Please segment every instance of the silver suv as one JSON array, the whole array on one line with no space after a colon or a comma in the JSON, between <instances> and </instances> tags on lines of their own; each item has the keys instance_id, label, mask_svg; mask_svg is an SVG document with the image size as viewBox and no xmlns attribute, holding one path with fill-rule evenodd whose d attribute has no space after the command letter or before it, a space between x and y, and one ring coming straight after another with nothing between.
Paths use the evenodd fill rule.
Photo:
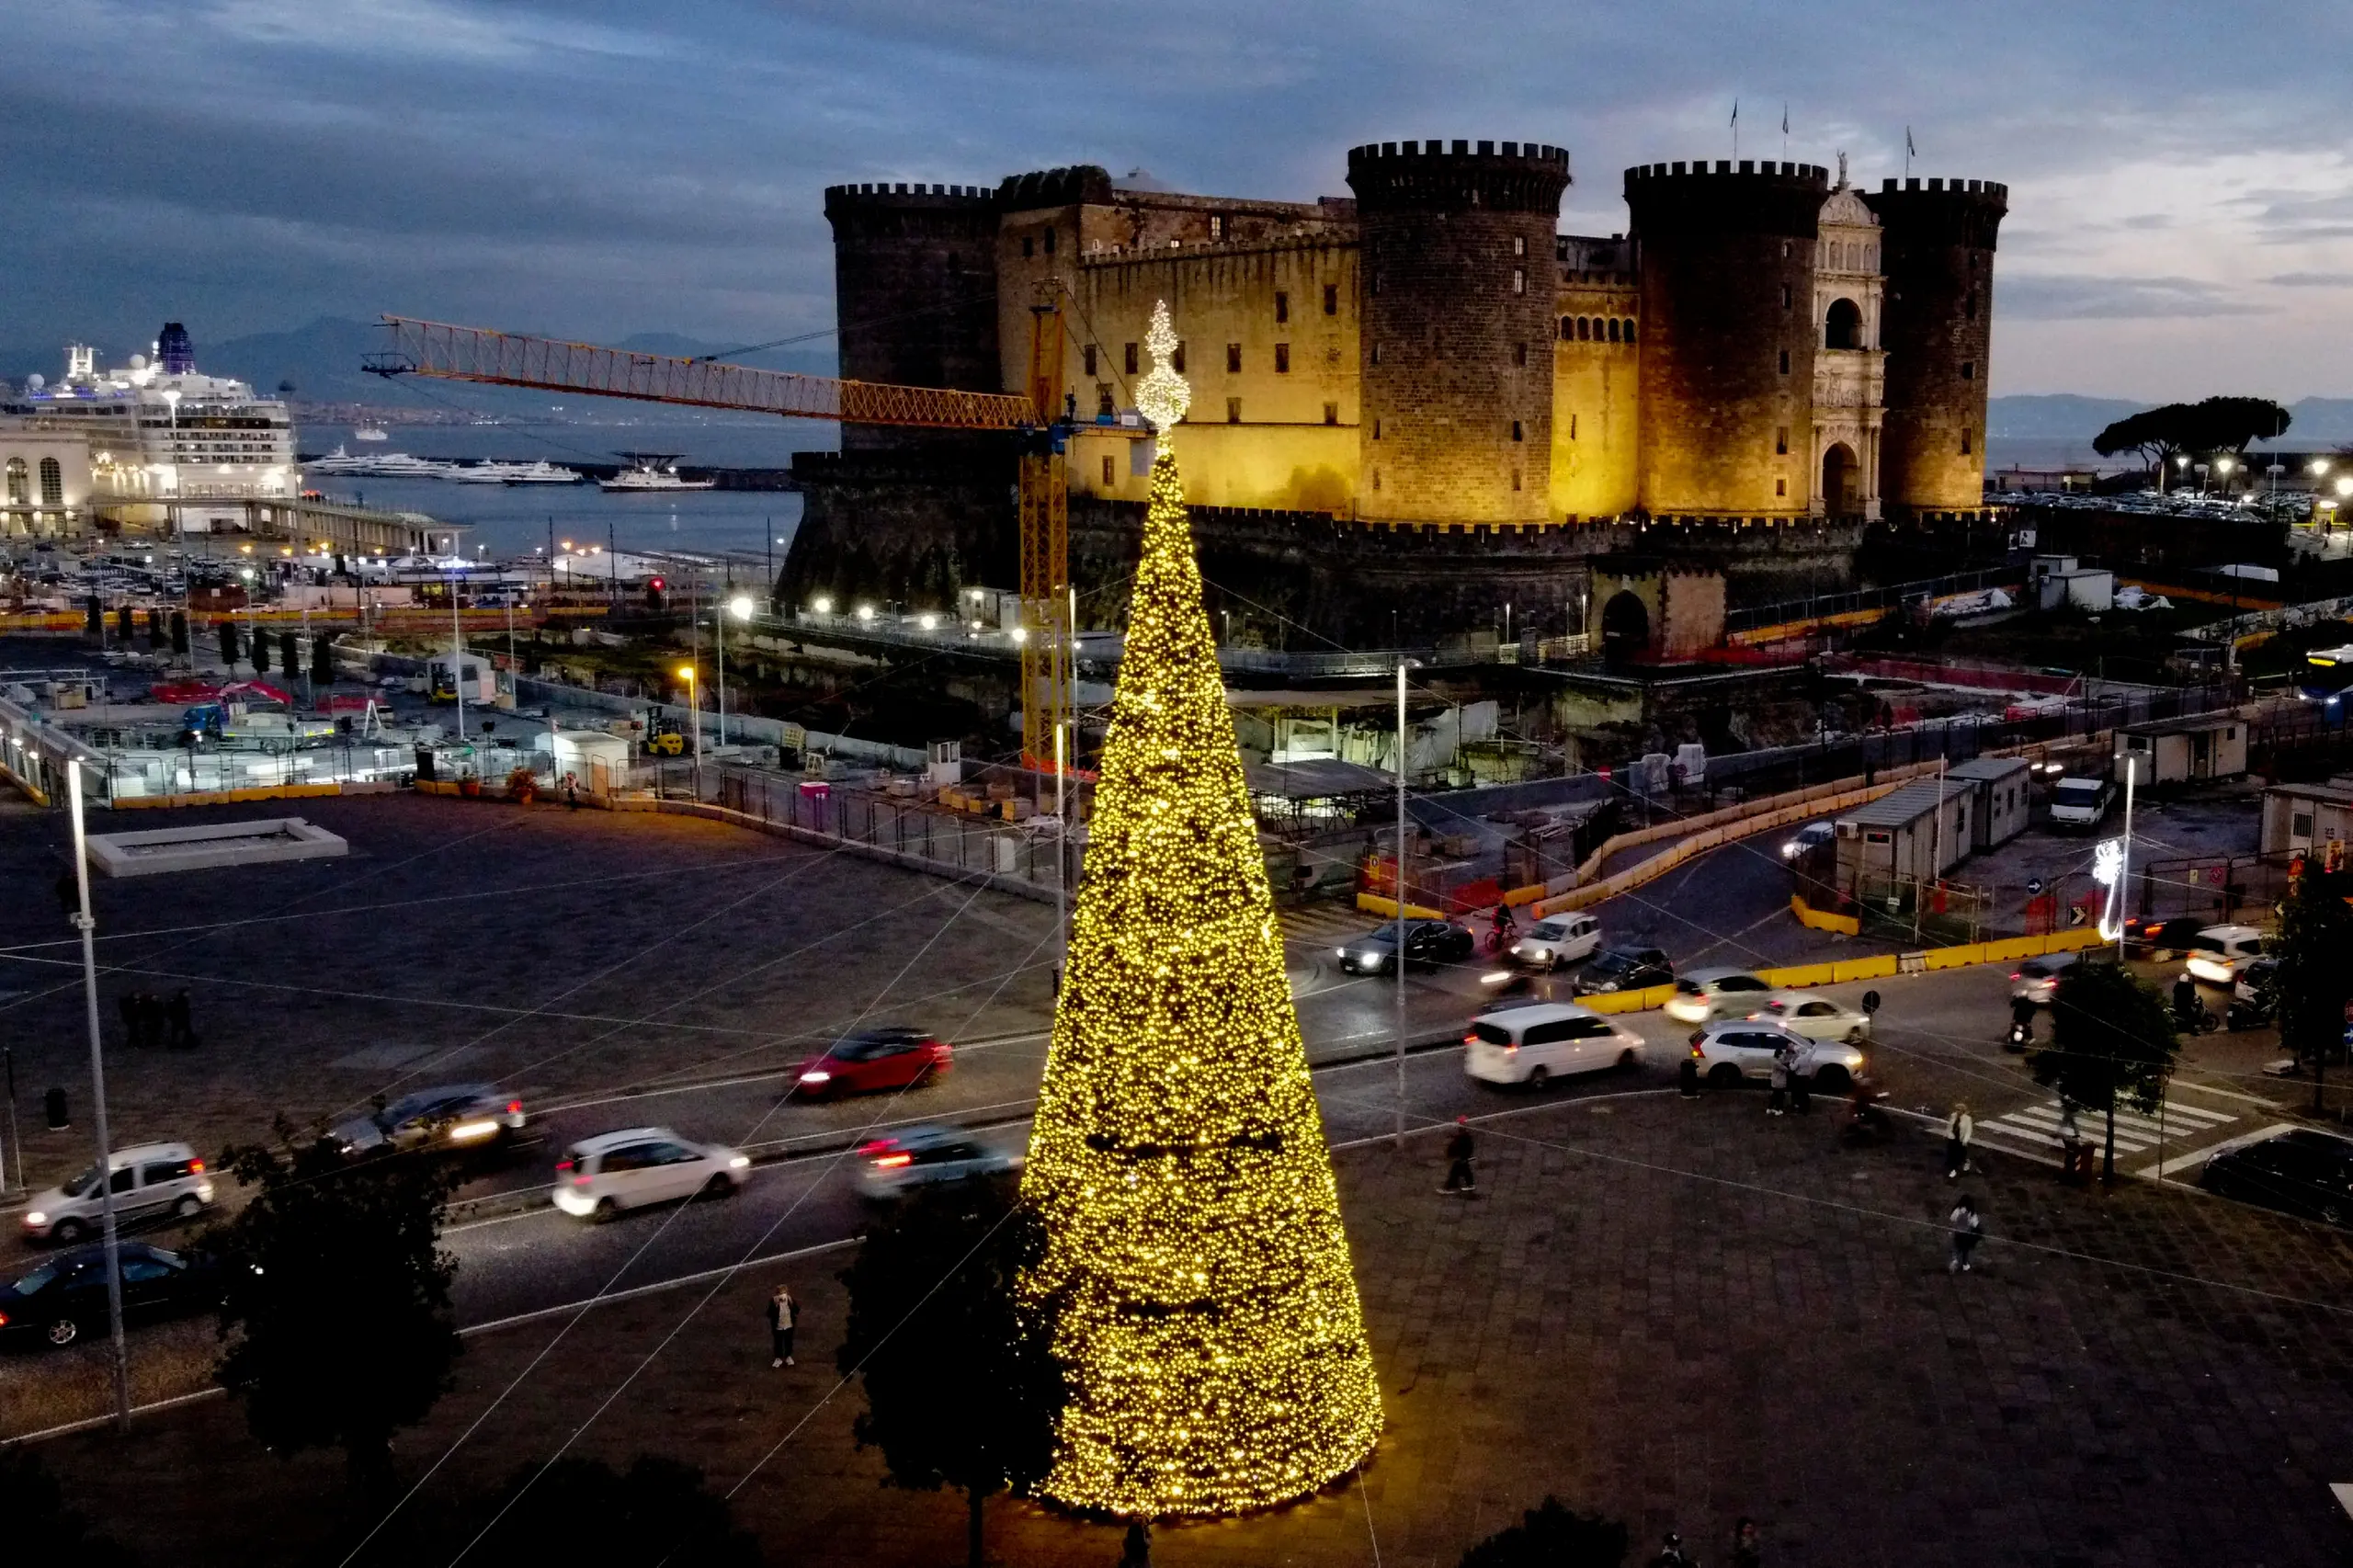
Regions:
<instances>
[{"instance_id":1,"label":"silver suv","mask_svg":"<svg viewBox=\"0 0 2353 1568\"><path fill-rule=\"evenodd\" d=\"M1839 1093L1868 1076L1868 1056L1860 1047L1842 1040L1810 1040L1774 1022L1728 1020L1709 1025L1690 1037L1689 1052L1700 1074L1714 1088L1733 1087L1746 1079L1768 1080L1777 1053L1785 1048L1795 1051L1794 1070L1820 1092Z\"/></svg>"}]
</instances>

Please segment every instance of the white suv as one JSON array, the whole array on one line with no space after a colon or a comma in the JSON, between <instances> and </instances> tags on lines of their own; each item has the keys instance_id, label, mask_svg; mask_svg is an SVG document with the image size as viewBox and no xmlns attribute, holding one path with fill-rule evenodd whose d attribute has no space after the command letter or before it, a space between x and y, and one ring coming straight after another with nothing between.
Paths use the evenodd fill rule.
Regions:
<instances>
[{"instance_id":1,"label":"white suv","mask_svg":"<svg viewBox=\"0 0 2353 1568\"><path fill-rule=\"evenodd\" d=\"M2205 927L2191 939L2186 953L2186 968L2195 978L2219 986L2234 987L2243 968L2267 949L2264 934L2256 928L2234 924Z\"/></svg>"},{"instance_id":2,"label":"white suv","mask_svg":"<svg viewBox=\"0 0 2353 1568\"><path fill-rule=\"evenodd\" d=\"M131 1145L113 1152L110 1158L112 1197L119 1224L166 1216L183 1220L193 1218L214 1200L214 1185L203 1163L185 1142ZM72 1244L101 1230L103 1202L95 1165L62 1187L37 1194L20 1221L26 1238Z\"/></svg>"},{"instance_id":3,"label":"white suv","mask_svg":"<svg viewBox=\"0 0 2353 1568\"><path fill-rule=\"evenodd\" d=\"M1580 912L1548 916L1530 926L1510 949L1510 956L1519 963L1550 970L1587 957L1597 949L1602 936L1599 918Z\"/></svg>"},{"instance_id":4,"label":"white suv","mask_svg":"<svg viewBox=\"0 0 2353 1568\"><path fill-rule=\"evenodd\" d=\"M1826 1093L1839 1093L1868 1075L1868 1056L1859 1046L1837 1040L1810 1040L1774 1022L1731 1020L1710 1025L1690 1037L1689 1052L1701 1076L1713 1087L1733 1087L1745 1079L1768 1080L1777 1052L1785 1047L1795 1050L1795 1072L1808 1079L1813 1088Z\"/></svg>"},{"instance_id":5,"label":"white suv","mask_svg":"<svg viewBox=\"0 0 2353 1568\"><path fill-rule=\"evenodd\" d=\"M703 1195L732 1196L748 1180L749 1157L729 1147L694 1143L665 1128L643 1127L602 1134L573 1144L558 1165L552 1203L563 1211L584 1219L604 1220L625 1209Z\"/></svg>"}]
</instances>

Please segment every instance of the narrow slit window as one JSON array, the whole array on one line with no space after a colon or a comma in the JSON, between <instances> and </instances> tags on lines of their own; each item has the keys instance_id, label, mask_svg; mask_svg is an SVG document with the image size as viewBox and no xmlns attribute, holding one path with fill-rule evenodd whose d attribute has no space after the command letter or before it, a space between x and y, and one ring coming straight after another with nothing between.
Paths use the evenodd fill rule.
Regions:
<instances>
[{"instance_id":1,"label":"narrow slit window","mask_svg":"<svg viewBox=\"0 0 2353 1568\"><path fill-rule=\"evenodd\" d=\"M1337 316L1339 304L1339 291L1337 284L1324 284L1323 290L1324 313L1327 316Z\"/></svg>"},{"instance_id":2,"label":"narrow slit window","mask_svg":"<svg viewBox=\"0 0 2353 1568\"><path fill-rule=\"evenodd\" d=\"M1129 342L1124 345L1124 354L1123 360L1125 372L1131 377L1139 372L1139 345L1134 342Z\"/></svg>"},{"instance_id":3,"label":"narrow slit window","mask_svg":"<svg viewBox=\"0 0 2353 1568\"><path fill-rule=\"evenodd\" d=\"M1287 324L1289 320L1289 299L1287 291L1276 291L1274 298L1274 316L1277 324Z\"/></svg>"},{"instance_id":4,"label":"narrow slit window","mask_svg":"<svg viewBox=\"0 0 2353 1568\"><path fill-rule=\"evenodd\" d=\"M1336 426L1339 422L1339 405L1332 401L1323 403L1324 424L1328 426Z\"/></svg>"},{"instance_id":5,"label":"narrow slit window","mask_svg":"<svg viewBox=\"0 0 2353 1568\"><path fill-rule=\"evenodd\" d=\"M1225 368L1228 374L1239 374L1242 369L1242 345L1238 343L1228 343L1225 349Z\"/></svg>"},{"instance_id":6,"label":"narrow slit window","mask_svg":"<svg viewBox=\"0 0 2353 1568\"><path fill-rule=\"evenodd\" d=\"M1287 374L1290 368L1290 344L1286 343L1277 343L1274 349L1274 369L1278 374Z\"/></svg>"},{"instance_id":7,"label":"narrow slit window","mask_svg":"<svg viewBox=\"0 0 2353 1568\"><path fill-rule=\"evenodd\" d=\"M1242 400L1238 398L1229 398L1226 402L1226 422L1231 425L1238 425L1242 423Z\"/></svg>"}]
</instances>

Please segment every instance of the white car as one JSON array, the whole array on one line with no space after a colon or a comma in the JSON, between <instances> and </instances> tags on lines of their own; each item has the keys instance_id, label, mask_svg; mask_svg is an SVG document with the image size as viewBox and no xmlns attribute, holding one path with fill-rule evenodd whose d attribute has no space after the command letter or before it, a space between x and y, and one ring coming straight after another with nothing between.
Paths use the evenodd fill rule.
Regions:
<instances>
[{"instance_id":1,"label":"white car","mask_svg":"<svg viewBox=\"0 0 2353 1568\"><path fill-rule=\"evenodd\" d=\"M1674 981L1674 993L1663 1008L1668 1016L1683 1023L1700 1024L1728 1017L1743 1017L1754 1009L1772 989L1765 980L1745 970L1730 968L1701 968L1688 971Z\"/></svg>"},{"instance_id":2,"label":"white car","mask_svg":"<svg viewBox=\"0 0 2353 1568\"><path fill-rule=\"evenodd\" d=\"M1509 951L1517 962L1533 967L1552 969L1586 958L1597 949L1601 939L1601 926L1597 917L1581 913L1556 915L1535 923Z\"/></svg>"},{"instance_id":3,"label":"white car","mask_svg":"<svg viewBox=\"0 0 2353 1568\"><path fill-rule=\"evenodd\" d=\"M2187 969L2194 978L2219 986L2234 987L2244 967L2266 950L2266 938L2260 930L2246 926L2227 925L2206 927L2191 939L2187 953Z\"/></svg>"},{"instance_id":4,"label":"white car","mask_svg":"<svg viewBox=\"0 0 2353 1568\"><path fill-rule=\"evenodd\" d=\"M1641 1059L1642 1038L1586 1007L1568 1004L1544 1004L1488 1013L1473 1020L1464 1037L1466 1074L1472 1078L1493 1084L1522 1084L1540 1088L1552 1077L1633 1066Z\"/></svg>"},{"instance_id":5,"label":"white car","mask_svg":"<svg viewBox=\"0 0 2353 1568\"><path fill-rule=\"evenodd\" d=\"M1832 842L1835 835L1835 824L1829 821L1820 821L1806 825L1781 845L1779 853L1783 860L1793 860L1817 846Z\"/></svg>"},{"instance_id":6,"label":"white car","mask_svg":"<svg viewBox=\"0 0 2353 1568\"><path fill-rule=\"evenodd\" d=\"M109 1161L113 1203L119 1225L167 1216L182 1220L192 1219L213 1202L214 1185L203 1163L185 1142L163 1142L127 1146L112 1152ZM69 1244L101 1231L103 1203L95 1165L65 1184L35 1195L19 1223L28 1240L50 1240Z\"/></svg>"},{"instance_id":7,"label":"white car","mask_svg":"<svg viewBox=\"0 0 2353 1568\"><path fill-rule=\"evenodd\" d=\"M1688 1050L1701 1075L1712 1087L1732 1087L1745 1080L1769 1080L1776 1053L1785 1046L1796 1049L1795 1070L1822 1093L1839 1093L1868 1074L1868 1057L1859 1046L1842 1041L1811 1040L1779 1024L1739 1019L1714 1023L1692 1035Z\"/></svg>"},{"instance_id":8,"label":"white car","mask_svg":"<svg viewBox=\"0 0 2353 1568\"><path fill-rule=\"evenodd\" d=\"M552 1203L563 1211L584 1219L605 1220L626 1209L704 1195L733 1196L748 1179L750 1158L733 1148L695 1143L663 1127L642 1127L602 1134L573 1144L558 1165Z\"/></svg>"},{"instance_id":9,"label":"white car","mask_svg":"<svg viewBox=\"0 0 2353 1568\"><path fill-rule=\"evenodd\" d=\"M1870 1015L1813 992L1784 992L1772 994L1747 1016L1747 1021L1775 1023L1811 1040L1841 1040L1860 1044L1870 1037L1872 1022Z\"/></svg>"}]
</instances>

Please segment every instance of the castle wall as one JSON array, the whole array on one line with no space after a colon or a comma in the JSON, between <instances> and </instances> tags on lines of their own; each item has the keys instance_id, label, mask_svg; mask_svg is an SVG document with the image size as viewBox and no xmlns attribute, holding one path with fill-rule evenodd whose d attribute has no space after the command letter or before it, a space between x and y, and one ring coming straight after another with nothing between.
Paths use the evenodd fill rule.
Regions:
<instances>
[{"instance_id":1,"label":"castle wall","mask_svg":"<svg viewBox=\"0 0 2353 1568\"><path fill-rule=\"evenodd\" d=\"M1887 296L1883 336L1888 355L1881 488L1890 505L1918 516L1977 510L1983 506L1993 265L1999 223L2006 211L2006 187L1994 182L1912 178L1900 187L1891 178L1866 199L1883 226Z\"/></svg>"},{"instance_id":2,"label":"castle wall","mask_svg":"<svg viewBox=\"0 0 2353 1568\"><path fill-rule=\"evenodd\" d=\"M989 392L999 391L996 257L998 217L992 193L983 187L903 185L830 187L825 194L825 212L834 232L839 372L845 379ZM850 424L843 431L847 450L964 449L970 437L956 434Z\"/></svg>"},{"instance_id":3,"label":"castle wall","mask_svg":"<svg viewBox=\"0 0 2353 1568\"><path fill-rule=\"evenodd\" d=\"M1199 505L1347 512L1356 501L1358 410L1357 247L1345 234L1245 243L1202 243L1086 257L1079 268L1071 370L1083 418L1108 406L1131 407L1136 373L1151 368L1143 339L1154 303L1165 300L1179 337L1193 403L1181 432L1188 500ZM1142 499L1149 476L1131 474L1123 440L1082 437L1074 443L1073 494Z\"/></svg>"},{"instance_id":4,"label":"castle wall","mask_svg":"<svg viewBox=\"0 0 2353 1568\"><path fill-rule=\"evenodd\" d=\"M1816 335L1810 318L1818 214L1828 189L1827 172L1816 165L1739 163L1643 165L1627 171L1625 191L1641 252L1642 303L1640 469L1642 505L1654 515L1804 516L1810 493L1807 448Z\"/></svg>"},{"instance_id":5,"label":"castle wall","mask_svg":"<svg viewBox=\"0 0 2353 1568\"><path fill-rule=\"evenodd\" d=\"M1632 272L1577 273L1564 270L1557 292L1550 510L1554 519L1572 523L1615 517L1633 509L1639 502L1640 354L1640 289Z\"/></svg>"},{"instance_id":6,"label":"castle wall","mask_svg":"<svg viewBox=\"0 0 2353 1568\"><path fill-rule=\"evenodd\" d=\"M1535 144L1457 142L1360 145L1348 153L1348 179L1356 193L1364 278L1359 357L1361 379L1359 516L1385 521L1550 522L1556 232L1560 197L1570 177L1565 150Z\"/></svg>"}]
</instances>

